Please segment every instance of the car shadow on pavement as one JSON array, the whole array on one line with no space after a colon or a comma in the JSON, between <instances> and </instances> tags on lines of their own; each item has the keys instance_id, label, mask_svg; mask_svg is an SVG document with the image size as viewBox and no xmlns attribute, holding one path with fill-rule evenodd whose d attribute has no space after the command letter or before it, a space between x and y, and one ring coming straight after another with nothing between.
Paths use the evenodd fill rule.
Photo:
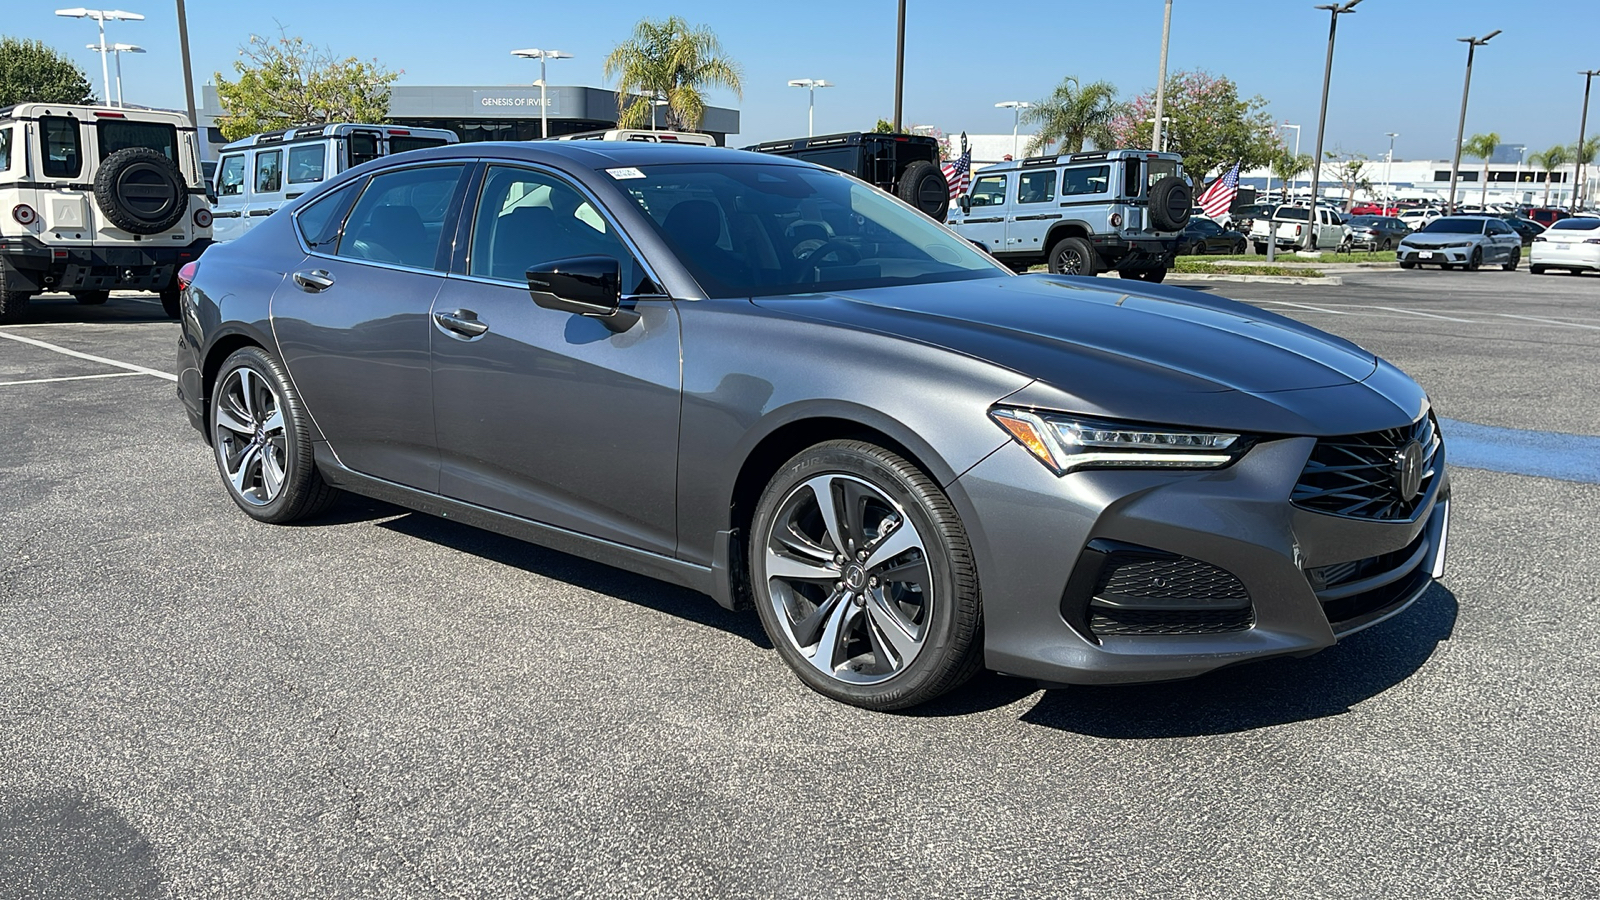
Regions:
<instances>
[{"instance_id":1,"label":"car shadow on pavement","mask_svg":"<svg viewBox=\"0 0 1600 900\"><path fill-rule=\"evenodd\" d=\"M1430 658L1439 643L1451 637L1458 612L1456 596L1436 583L1415 605L1397 617L1352 636L1311 657L1278 659L1240 665L1186 681L1127 686L1080 686L1045 692L1037 704L1022 717L1023 721L1095 737L1118 739L1168 738L1230 733L1338 715L1406 680Z\"/></svg>"},{"instance_id":2,"label":"car shadow on pavement","mask_svg":"<svg viewBox=\"0 0 1600 900\"><path fill-rule=\"evenodd\" d=\"M53 898L117 897L141 900L170 897L156 852L147 838L117 810L97 798L70 790L65 790L23 799L0 810L0 897Z\"/></svg>"},{"instance_id":3,"label":"car shadow on pavement","mask_svg":"<svg viewBox=\"0 0 1600 900\"><path fill-rule=\"evenodd\" d=\"M153 295L146 299L114 297L104 304L87 306L79 303L69 295L36 296L29 301L21 324L131 324L151 322L173 322L165 314L157 298Z\"/></svg>"},{"instance_id":4,"label":"car shadow on pavement","mask_svg":"<svg viewBox=\"0 0 1600 900\"><path fill-rule=\"evenodd\" d=\"M412 513L378 523L381 527L521 570L672 615L697 624L717 628L767 650L773 648L753 611L730 612L705 595L688 589L482 529L420 513Z\"/></svg>"}]
</instances>

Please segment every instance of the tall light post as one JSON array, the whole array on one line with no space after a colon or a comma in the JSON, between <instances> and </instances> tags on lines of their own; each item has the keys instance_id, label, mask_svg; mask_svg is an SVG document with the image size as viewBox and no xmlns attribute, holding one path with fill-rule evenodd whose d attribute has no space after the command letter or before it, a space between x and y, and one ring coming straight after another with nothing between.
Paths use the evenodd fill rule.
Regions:
<instances>
[{"instance_id":1,"label":"tall light post","mask_svg":"<svg viewBox=\"0 0 1600 900\"><path fill-rule=\"evenodd\" d=\"M1310 202L1308 220L1314 239L1318 220L1317 206L1325 127L1326 110L1328 98L1338 16L1342 14L1351 13L1362 0L1348 0L1344 3L1317 5L1316 9L1330 11L1330 31L1325 63L1324 77L1314 156L1311 172Z\"/></svg>"},{"instance_id":2,"label":"tall light post","mask_svg":"<svg viewBox=\"0 0 1600 900\"><path fill-rule=\"evenodd\" d=\"M1521 169L1523 165L1526 152L1526 145L1518 146L1518 159L1514 177L1514 183L1516 186L1514 190L1515 203L1520 204L1522 201L1521 197L1520 178Z\"/></svg>"},{"instance_id":3,"label":"tall light post","mask_svg":"<svg viewBox=\"0 0 1600 900\"><path fill-rule=\"evenodd\" d=\"M571 58L572 54L557 50L549 50L534 48L525 49L512 51L512 55L521 58L538 59L540 63L540 77L539 82L540 92L541 138L549 139L547 92L546 61L550 59L558 59ZM652 108L652 122L654 117L654 112Z\"/></svg>"},{"instance_id":4,"label":"tall light post","mask_svg":"<svg viewBox=\"0 0 1600 900\"><path fill-rule=\"evenodd\" d=\"M820 88L828 88L835 85L822 79L795 79L787 82L788 86L808 89L808 138L814 134L814 107L815 89Z\"/></svg>"},{"instance_id":5,"label":"tall light post","mask_svg":"<svg viewBox=\"0 0 1600 900\"><path fill-rule=\"evenodd\" d=\"M1014 112L1013 143L1013 150L1012 159L1016 160L1019 156L1019 144L1018 140L1019 132L1020 113L1022 109L1032 108L1034 104L1024 101L1004 101L995 104L995 108L1011 108Z\"/></svg>"},{"instance_id":6,"label":"tall light post","mask_svg":"<svg viewBox=\"0 0 1600 900\"><path fill-rule=\"evenodd\" d=\"M1390 145L1386 159L1385 180L1387 199L1385 204L1393 202L1395 194L1392 179L1392 167L1395 139L1401 134L1397 133L1385 133L1390 139ZM1386 204L1384 215L1389 215Z\"/></svg>"},{"instance_id":7,"label":"tall light post","mask_svg":"<svg viewBox=\"0 0 1600 900\"><path fill-rule=\"evenodd\" d=\"M1583 105L1580 118L1580 129L1578 142L1576 146L1576 154L1573 208L1580 209L1579 194L1586 186L1583 177L1583 168L1587 161L1584 158L1584 146L1586 127L1586 120L1589 101L1591 81L1593 77L1600 74L1600 70L1588 70L1577 73L1585 76L1585 88Z\"/></svg>"},{"instance_id":8,"label":"tall light post","mask_svg":"<svg viewBox=\"0 0 1600 900\"><path fill-rule=\"evenodd\" d=\"M1294 156L1298 159L1300 143L1301 125L1284 122L1279 127L1286 129L1294 129L1295 133ZM1298 179L1290 179L1285 188L1285 204L1289 199L1289 195Z\"/></svg>"},{"instance_id":9,"label":"tall light post","mask_svg":"<svg viewBox=\"0 0 1600 900\"><path fill-rule=\"evenodd\" d=\"M1163 28L1159 64L1158 79L1155 102L1152 149L1161 153L1164 121L1164 104L1165 84L1167 77L1167 65L1172 7L1172 0L1165 0Z\"/></svg>"},{"instance_id":10,"label":"tall light post","mask_svg":"<svg viewBox=\"0 0 1600 900\"><path fill-rule=\"evenodd\" d=\"M98 50L103 53L108 51L115 57L116 83L116 105L120 108L124 106L122 84L122 76L120 62L120 55L125 52L138 53L146 52L141 46L123 43L116 43L109 46L93 44L86 45L86 49Z\"/></svg>"},{"instance_id":11,"label":"tall light post","mask_svg":"<svg viewBox=\"0 0 1600 900\"><path fill-rule=\"evenodd\" d=\"M1472 64L1476 47L1481 46L1500 33L1499 28L1480 38L1468 37L1457 40L1469 44L1460 114L1449 184L1449 195L1446 212L1453 214L1456 210L1455 203L1456 190L1464 131L1464 125L1468 102Z\"/></svg>"},{"instance_id":12,"label":"tall light post","mask_svg":"<svg viewBox=\"0 0 1600 900\"><path fill-rule=\"evenodd\" d=\"M57 16L76 18L90 18L97 22L99 33L99 44L90 46L99 48L102 63L103 89L105 93L105 102L109 105L111 92L107 53L110 48L106 45L105 24L106 20L133 21L142 21L145 17L141 14L118 10L96 10L84 8L69 8L54 11Z\"/></svg>"}]
</instances>

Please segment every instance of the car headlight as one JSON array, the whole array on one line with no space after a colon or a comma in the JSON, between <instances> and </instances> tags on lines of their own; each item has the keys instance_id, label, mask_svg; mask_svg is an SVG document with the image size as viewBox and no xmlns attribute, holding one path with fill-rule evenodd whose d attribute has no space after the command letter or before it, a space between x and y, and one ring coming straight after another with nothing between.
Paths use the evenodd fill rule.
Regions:
<instances>
[{"instance_id":1,"label":"car headlight","mask_svg":"<svg viewBox=\"0 0 1600 900\"><path fill-rule=\"evenodd\" d=\"M1440 245L1445 248L1463 248L1471 246L1471 242L1465 241L1459 241L1455 242L1450 242Z\"/></svg>"},{"instance_id":2,"label":"car headlight","mask_svg":"<svg viewBox=\"0 0 1600 900\"><path fill-rule=\"evenodd\" d=\"M1006 407L993 407L988 413L999 426L1058 476L1083 468L1133 467L1182 468L1220 468L1234 462L1248 447L1249 441L1239 434L1106 421Z\"/></svg>"}]
</instances>

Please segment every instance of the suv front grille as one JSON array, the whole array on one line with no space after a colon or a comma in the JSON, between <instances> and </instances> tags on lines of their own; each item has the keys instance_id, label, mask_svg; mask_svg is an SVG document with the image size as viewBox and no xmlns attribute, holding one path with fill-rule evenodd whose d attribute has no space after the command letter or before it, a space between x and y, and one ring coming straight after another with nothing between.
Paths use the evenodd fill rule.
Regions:
<instances>
[{"instance_id":1,"label":"suv front grille","mask_svg":"<svg viewBox=\"0 0 1600 900\"><path fill-rule=\"evenodd\" d=\"M1291 502L1302 509L1354 518L1399 521L1411 520L1437 477L1437 457L1442 443L1432 412L1411 425L1358 435L1319 439L1292 493ZM1417 493L1408 497L1401 492L1399 456L1413 439L1422 448L1422 475Z\"/></svg>"}]
</instances>

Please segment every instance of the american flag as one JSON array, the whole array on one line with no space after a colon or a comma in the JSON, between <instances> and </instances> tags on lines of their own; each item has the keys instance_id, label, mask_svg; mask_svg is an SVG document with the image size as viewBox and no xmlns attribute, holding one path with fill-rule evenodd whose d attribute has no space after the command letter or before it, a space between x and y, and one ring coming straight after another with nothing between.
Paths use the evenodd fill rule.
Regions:
<instances>
[{"instance_id":1,"label":"american flag","mask_svg":"<svg viewBox=\"0 0 1600 900\"><path fill-rule=\"evenodd\" d=\"M964 131L961 135L962 154L956 161L943 163L940 168L948 183L950 199L953 201L968 190L970 186L971 152L968 142L967 135Z\"/></svg>"},{"instance_id":2,"label":"american flag","mask_svg":"<svg viewBox=\"0 0 1600 900\"><path fill-rule=\"evenodd\" d=\"M1239 163L1237 163L1220 179L1213 183L1199 198L1198 204L1206 216L1214 219L1227 213L1237 196L1239 179Z\"/></svg>"}]
</instances>

